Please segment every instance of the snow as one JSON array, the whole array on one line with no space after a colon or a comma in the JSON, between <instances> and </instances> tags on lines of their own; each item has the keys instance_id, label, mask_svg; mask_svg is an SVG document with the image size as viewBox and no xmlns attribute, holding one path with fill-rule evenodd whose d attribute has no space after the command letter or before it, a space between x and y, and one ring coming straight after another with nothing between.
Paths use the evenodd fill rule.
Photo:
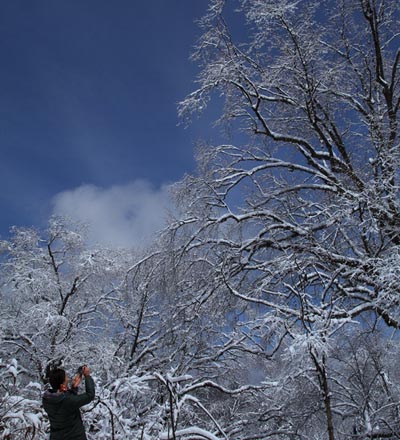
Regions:
<instances>
[{"instance_id":1,"label":"snow","mask_svg":"<svg viewBox=\"0 0 400 440\"><path fill-rule=\"evenodd\" d=\"M175 431L175 436L179 438L179 437L186 436L192 436L189 438L196 439L220 440L222 439L209 432L205 430L198 427L191 427L184 429ZM167 440L171 438L171 433L166 432L168 433L161 433L160 436L160 440Z\"/></svg>"}]
</instances>

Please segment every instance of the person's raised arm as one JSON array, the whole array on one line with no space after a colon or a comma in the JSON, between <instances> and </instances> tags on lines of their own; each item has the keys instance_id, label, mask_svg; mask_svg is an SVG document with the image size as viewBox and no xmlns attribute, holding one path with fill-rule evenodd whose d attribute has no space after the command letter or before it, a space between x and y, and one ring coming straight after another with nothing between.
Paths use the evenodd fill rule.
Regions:
<instances>
[{"instance_id":1,"label":"person's raised arm","mask_svg":"<svg viewBox=\"0 0 400 440\"><path fill-rule=\"evenodd\" d=\"M74 408L78 408L89 403L94 399L95 395L95 385L93 380L90 374L90 368L86 364L83 368L83 373L85 380L85 393L74 395L76 396L71 396L71 406ZM74 385L75 377L72 385Z\"/></svg>"}]
</instances>

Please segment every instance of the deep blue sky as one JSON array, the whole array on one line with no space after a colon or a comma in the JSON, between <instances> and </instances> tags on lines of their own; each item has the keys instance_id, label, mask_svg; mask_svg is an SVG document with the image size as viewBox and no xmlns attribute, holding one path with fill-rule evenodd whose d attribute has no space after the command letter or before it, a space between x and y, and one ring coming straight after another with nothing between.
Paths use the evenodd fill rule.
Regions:
<instances>
[{"instance_id":1,"label":"deep blue sky","mask_svg":"<svg viewBox=\"0 0 400 440\"><path fill-rule=\"evenodd\" d=\"M175 181L194 169L193 146L198 139L206 136L207 120L201 119L186 129L178 124L176 106L193 88L198 67L188 59L200 32L194 21L202 16L207 8L208 0L120 0L113 2L106 0L13 0L0 3L0 53L1 57L0 82L0 145L1 151L0 176L0 237L5 237L10 226L40 226L50 214L53 196L88 183L104 188L144 179L156 188L163 184Z\"/></svg>"}]
</instances>

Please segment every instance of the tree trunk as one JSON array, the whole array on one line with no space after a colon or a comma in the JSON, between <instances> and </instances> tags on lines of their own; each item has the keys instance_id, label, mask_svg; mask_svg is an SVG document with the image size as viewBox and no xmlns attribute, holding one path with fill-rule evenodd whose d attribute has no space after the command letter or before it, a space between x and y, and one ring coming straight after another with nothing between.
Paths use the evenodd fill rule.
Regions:
<instances>
[{"instance_id":1,"label":"tree trunk","mask_svg":"<svg viewBox=\"0 0 400 440\"><path fill-rule=\"evenodd\" d=\"M329 387L327 374L326 369L326 359L324 354L320 363L318 359L312 348L310 350L311 357L314 363L317 372L325 407L325 411L327 419L327 424L328 440L335 440L334 429L333 416L331 404L331 400Z\"/></svg>"}]
</instances>

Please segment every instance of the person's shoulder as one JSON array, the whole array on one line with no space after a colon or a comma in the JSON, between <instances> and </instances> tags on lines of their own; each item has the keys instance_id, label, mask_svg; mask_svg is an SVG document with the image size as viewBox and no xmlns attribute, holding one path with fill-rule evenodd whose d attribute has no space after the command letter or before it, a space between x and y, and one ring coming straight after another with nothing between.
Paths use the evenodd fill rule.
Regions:
<instances>
[{"instance_id":1,"label":"person's shoulder","mask_svg":"<svg viewBox=\"0 0 400 440\"><path fill-rule=\"evenodd\" d=\"M78 396L78 392L76 391L69 390L64 393L64 404L68 405L69 402L73 402Z\"/></svg>"},{"instance_id":2,"label":"person's shoulder","mask_svg":"<svg viewBox=\"0 0 400 440\"><path fill-rule=\"evenodd\" d=\"M59 403L65 399L65 394L67 393L58 393L52 390L47 390L43 393L42 398L43 402L49 403L51 404L55 404Z\"/></svg>"},{"instance_id":3,"label":"person's shoulder","mask_svg":"<svg viewBox=\"0 0 400 440\"><path fill-rule=\"evenodd\" d=\"M78 388L72 388L74 387L70 388L68 391L68 394L77 395L78 393Z\"/></svg>"}]
</instances>

